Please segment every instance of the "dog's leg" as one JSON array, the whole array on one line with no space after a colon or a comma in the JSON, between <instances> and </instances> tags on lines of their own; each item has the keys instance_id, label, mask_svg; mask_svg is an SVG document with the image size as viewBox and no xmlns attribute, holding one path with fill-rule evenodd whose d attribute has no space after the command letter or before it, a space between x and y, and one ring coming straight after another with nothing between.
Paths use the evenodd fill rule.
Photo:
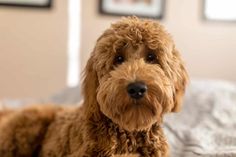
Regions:
<instances>
[{"instance_id":1,"label":"dog's leg","mask_svg":"<svg viewBox=\"0 0 236 157\"><path fill-rule=\"evenodd\" d=\"M0 129L0 157L30 157L35 155L34 153L36 152L38 147L40 147L40 143L42 140L46 131L48 126L53 119L55 111L56 110L51 107L34 107L36 108L31 108L25 109L21 111L11 111L13 112L6 115L1 118Z\"/></svg>"}]
</instances>

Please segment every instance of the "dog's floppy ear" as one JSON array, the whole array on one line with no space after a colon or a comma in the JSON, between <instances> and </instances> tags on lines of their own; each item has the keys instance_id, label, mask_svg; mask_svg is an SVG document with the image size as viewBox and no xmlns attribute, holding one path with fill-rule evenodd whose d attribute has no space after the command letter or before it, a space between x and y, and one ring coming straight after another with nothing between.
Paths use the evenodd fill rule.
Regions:
<instances>
[{"instance_id":1,"label":"dog's floppy ear","mask_svg":"<svg viewBox=\"0 0 236 157\"><path fill-rule=\"evenodd\" d=\"M179 53L178 50L177 51L174 47L172 54L173 52L173 62L172 67L171 67L174 74L173 73L174 79L174 95L173 93L174 104L171 110L173 112L178 112L181 108L183 96L184 95L186 86L188 81L188 75L183 62Z\"/></svg>"},{"instance_id":2,"label":"dog's floppy ear","mask_svg":"<svg viewBox=\"0 0 236 157\"><path fill-rule=\"evenodd\" d=\"M93 51L88 61L84 71L83 88L84 101L85 107L87 111L92 112L97 109L96 93L98 85L98 80L97 73L95 69L95 64L94 66L95 61L94 56L94 54Z\"/></svg>"}]
</instances>

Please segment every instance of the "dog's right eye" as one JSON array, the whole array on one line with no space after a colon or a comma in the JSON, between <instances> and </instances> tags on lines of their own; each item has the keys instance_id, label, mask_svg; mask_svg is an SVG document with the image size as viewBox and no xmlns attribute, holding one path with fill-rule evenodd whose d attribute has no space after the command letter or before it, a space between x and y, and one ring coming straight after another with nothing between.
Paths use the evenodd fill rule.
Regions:
<instances>
[{"instance_id":1,"label":"dog's right eye","mask_svg":"<svg viewBox=\"0 0 236 157\"><path fill-rule=\"evenodd\" d=\"M119 55L115 57L114 64L122 64L124 61L124 57L120 55Z\"/></svg>"},{"instance_id":2,"label":"dog's right eye","mask_svg":"<svg viewBox=\"0 0 236 157\"><path fill-rule=\"evenodd\" d=\"M148 54L146 58L146 61L149 63L153 64L158 63L156 54L152 52L148 53Z\"/></svg>"}]
</instances>

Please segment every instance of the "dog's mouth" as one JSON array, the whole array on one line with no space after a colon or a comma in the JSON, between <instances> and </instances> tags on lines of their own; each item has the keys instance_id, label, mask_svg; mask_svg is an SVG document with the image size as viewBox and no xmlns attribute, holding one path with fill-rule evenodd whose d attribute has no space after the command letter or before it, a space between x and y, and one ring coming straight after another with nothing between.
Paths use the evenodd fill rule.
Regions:
<instances>
[{"instance_id":1,"label":"dog's mouth","mask_svg":"<svg viewBox=\"0 0 236 157\"><path fill-rule=\"evenodd\" d=\"M115 123L119 125L123 128L130 131L137 130L141 130L150 127L153 123L157 121L160 116L160 114L162 110L162 108L156 96L155 94L155 96L147 90L144 95L140 98L132 98L127 92L123 92L123 90L117 90L114 94L114 95L109 93L108 95L107 92L104 96L100 95L99 103L101 111L110 119Z\"/></svg>"},{"instance_id":2,"label":"dog's mouth","mask_svg":"<svg viewBox=\"0 0 236 157\"><path fill-rule=\"evenodd\" d=\"M137 100L133 101L128 104L124 104L125 107L123 111L120 111L118 115L113 117L111 117L113 121L117 123L123 127L124 129L132 131L135 130L141 130L145 129L149 127L155 122L156 122L159 116L159 112L161 109L155 104L146 101L145 97L144 97L139 100Z\"/></svg>"},{"instance_id":3,"label":"dog's mouth","mask_svg":"<svg viewBox=\"0 0 236 157\"><path fill-rule=\"evenodd\" d=\"M144 110L148 110L150 112L151 116L155 116L157 113L155 105L153 101L150 101L149 96L150 96L149 93L148 85L145 84L147 83L140 81L136 81L138 82L129 83L127 87L127 94L129 98L130 102L126 107L124 111L124 112L132 110L137 110L141 108Z\"/></svg>"},{"instance_id":4,"label":"dog's mouth","mask_svg":"<svg viewBox=\"0 0 236 157\"><path fill-rule=\"evenodd\" d=\"M155 106L152 102L148 102L145 98L145 97L141 98L139 99L141 100L135 100L131 101L131 103L127 105L125 105L126 107L124 110L124 112L129 112L131 110L141 110L139 109L145 110L150 113L150 116L155 116L157 114L157 110Z\"/></svg>"}]
</instances>

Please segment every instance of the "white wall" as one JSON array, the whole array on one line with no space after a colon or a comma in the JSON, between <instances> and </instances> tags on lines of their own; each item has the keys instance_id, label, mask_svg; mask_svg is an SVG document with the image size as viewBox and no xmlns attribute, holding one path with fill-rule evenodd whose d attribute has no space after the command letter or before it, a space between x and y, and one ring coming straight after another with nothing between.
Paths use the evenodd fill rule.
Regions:
<instances>
[{"instance_id":1,"label":"white wall","mask_svg":"<svg viewBox=\"0 0 236 157\"><path fill-rule=\"evenodd\" d=\"M236 23L225 23L204 21L202 17L202 0L170 0L166 2L165 16L162 22L173 36L179 49L182 53L187 65L191 77L206 78L214 78L231 80L236 81ZM97 1L91 0L82 1L82 56L81 54L82 61L82 67L84 67L97 38L111 23L119 19L120 18L109 16L103 16L98 14Z\"/></svg>"}]
</instances>

